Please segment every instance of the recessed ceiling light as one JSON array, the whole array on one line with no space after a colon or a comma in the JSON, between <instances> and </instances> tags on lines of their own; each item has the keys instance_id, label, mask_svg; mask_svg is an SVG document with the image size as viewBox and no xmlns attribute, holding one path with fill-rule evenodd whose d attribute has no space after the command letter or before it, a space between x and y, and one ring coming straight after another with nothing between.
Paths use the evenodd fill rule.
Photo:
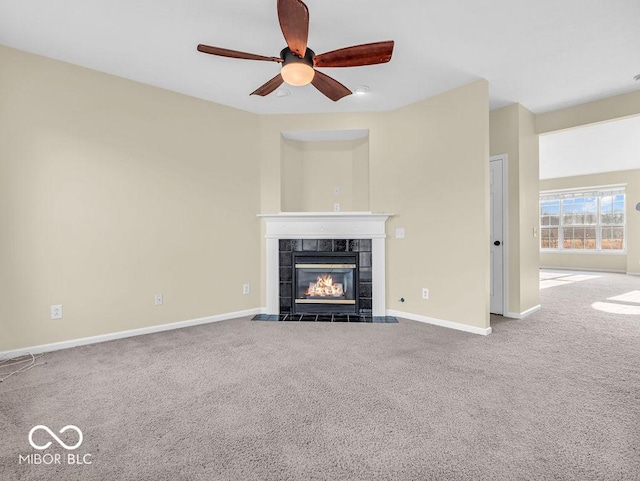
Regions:
<instances>
[{"instance_id":1,"label":"recessed ceiling light","mask_svg":"<svg viewBox=\"0 0 640 481\"><path fill-rule=\"evenodd\" d=\"M290 91L286 89L279 89L276 91L276 95L279 97L285 97L290 95Z\"/></svg>"},{"instance_id":2,"label":"recessed ceiling light","mask_svg":"<svg viewBox=\"0 0 640 481\"><path fill-rule=\"evenodd\" d=\"M361 85L354 90L354 93L358 95L363 95L370 92L370 88L369 87L365 85Z\"/></svg>"}]
</instances>

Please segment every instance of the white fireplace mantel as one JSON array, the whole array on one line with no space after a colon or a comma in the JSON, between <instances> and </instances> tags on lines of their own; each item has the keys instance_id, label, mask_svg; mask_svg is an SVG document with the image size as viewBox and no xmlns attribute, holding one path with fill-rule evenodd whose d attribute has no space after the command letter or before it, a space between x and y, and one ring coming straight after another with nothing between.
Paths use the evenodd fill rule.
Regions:
<instances>
[{"instance_id":1,"label":"white fireplace mantel","mask_svg":"<svg viewBox=\"0 0 640 481\"><path fill-rule=\"evenodd\" d=\"M385 250L386 229L385 224L391 214L379 214L368 212L316 212L310 213L288 212L275 214L262 214L258 215L266 222L266 290L267 314L279 314L279 239L320 239L324 238L339 239L372 239L372 310L374 316L386 316L385 295Z\"/></svg>"}]
</instances>

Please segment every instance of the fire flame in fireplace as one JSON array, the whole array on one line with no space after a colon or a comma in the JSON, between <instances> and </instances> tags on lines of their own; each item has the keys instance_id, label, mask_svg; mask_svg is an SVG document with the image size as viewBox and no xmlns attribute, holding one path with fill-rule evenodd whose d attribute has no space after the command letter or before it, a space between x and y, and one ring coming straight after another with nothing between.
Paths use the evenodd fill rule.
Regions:
<instances>
[{"instance_id":1,"label":"fire flame in fireplace","mask_svg":"<svg viewBox=\"0 0 640 481\"><path fill-rule=\"evenodd\" d=\"M343 285L340 283L334 283L332 277L328 274L317 277L317 281L314 283L309 283L309 287L304 295L311 297L340 297L344 295Z\"/></svg>"}]
</instances>

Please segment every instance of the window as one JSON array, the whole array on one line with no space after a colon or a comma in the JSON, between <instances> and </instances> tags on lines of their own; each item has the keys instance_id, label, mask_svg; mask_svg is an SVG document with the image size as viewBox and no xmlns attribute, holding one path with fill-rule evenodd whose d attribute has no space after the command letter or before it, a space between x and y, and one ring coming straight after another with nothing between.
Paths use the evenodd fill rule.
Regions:
<instances>
[{"instance_id":1,"label":"window","mask_svg":"<svg viewBox=\"0 0 640 481\"><path fill-rule=\"evenodd\" d=\"M625 249L625 192L624 188L581 191L547 192L540 194L540 246L542 250L603 251L621 251Z\"/></svg>"}]
</instances>

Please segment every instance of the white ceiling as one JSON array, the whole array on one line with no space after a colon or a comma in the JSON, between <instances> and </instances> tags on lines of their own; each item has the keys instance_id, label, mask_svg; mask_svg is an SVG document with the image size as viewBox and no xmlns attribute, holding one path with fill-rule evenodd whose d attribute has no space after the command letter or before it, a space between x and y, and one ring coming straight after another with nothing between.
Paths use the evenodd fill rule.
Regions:
<instances>
[{"instance_id":1,"label":"white ceiling","mask_svg":"<svg viewBox=\"0 0 640 481\"><path fill-rule=\"evenodd\" d=\"M640 72L640 0L389 0L306 1L310 12L309 46L317 53L351 45L392 39L396 42L393 58L387 65L323 70L353 90L362 84L372 88L369 94L349 96L334 104L310 86L288 88L290 96L249 97L249 93L279 72L277 63L220 58L196 52L196 44L201 43L275 57L285 45L278 23L275 0L0 0L0 44L50 57L215 102L258 113L375 111L393 109L485 77L489 81L492 108L519 102L536 114L640 88L632 78Z\"/></svg>"},{"instance_id":2,"label":"white ceiling","mask_svg":"<svg viewBox=\"0 0 640 481\"><path fill-rule=\"evenodd\" d=\"M624 170L640 169L640 116L596 124L540 136L540 178L544 179L574 176Z\"/></svg>"}]
</instances>

